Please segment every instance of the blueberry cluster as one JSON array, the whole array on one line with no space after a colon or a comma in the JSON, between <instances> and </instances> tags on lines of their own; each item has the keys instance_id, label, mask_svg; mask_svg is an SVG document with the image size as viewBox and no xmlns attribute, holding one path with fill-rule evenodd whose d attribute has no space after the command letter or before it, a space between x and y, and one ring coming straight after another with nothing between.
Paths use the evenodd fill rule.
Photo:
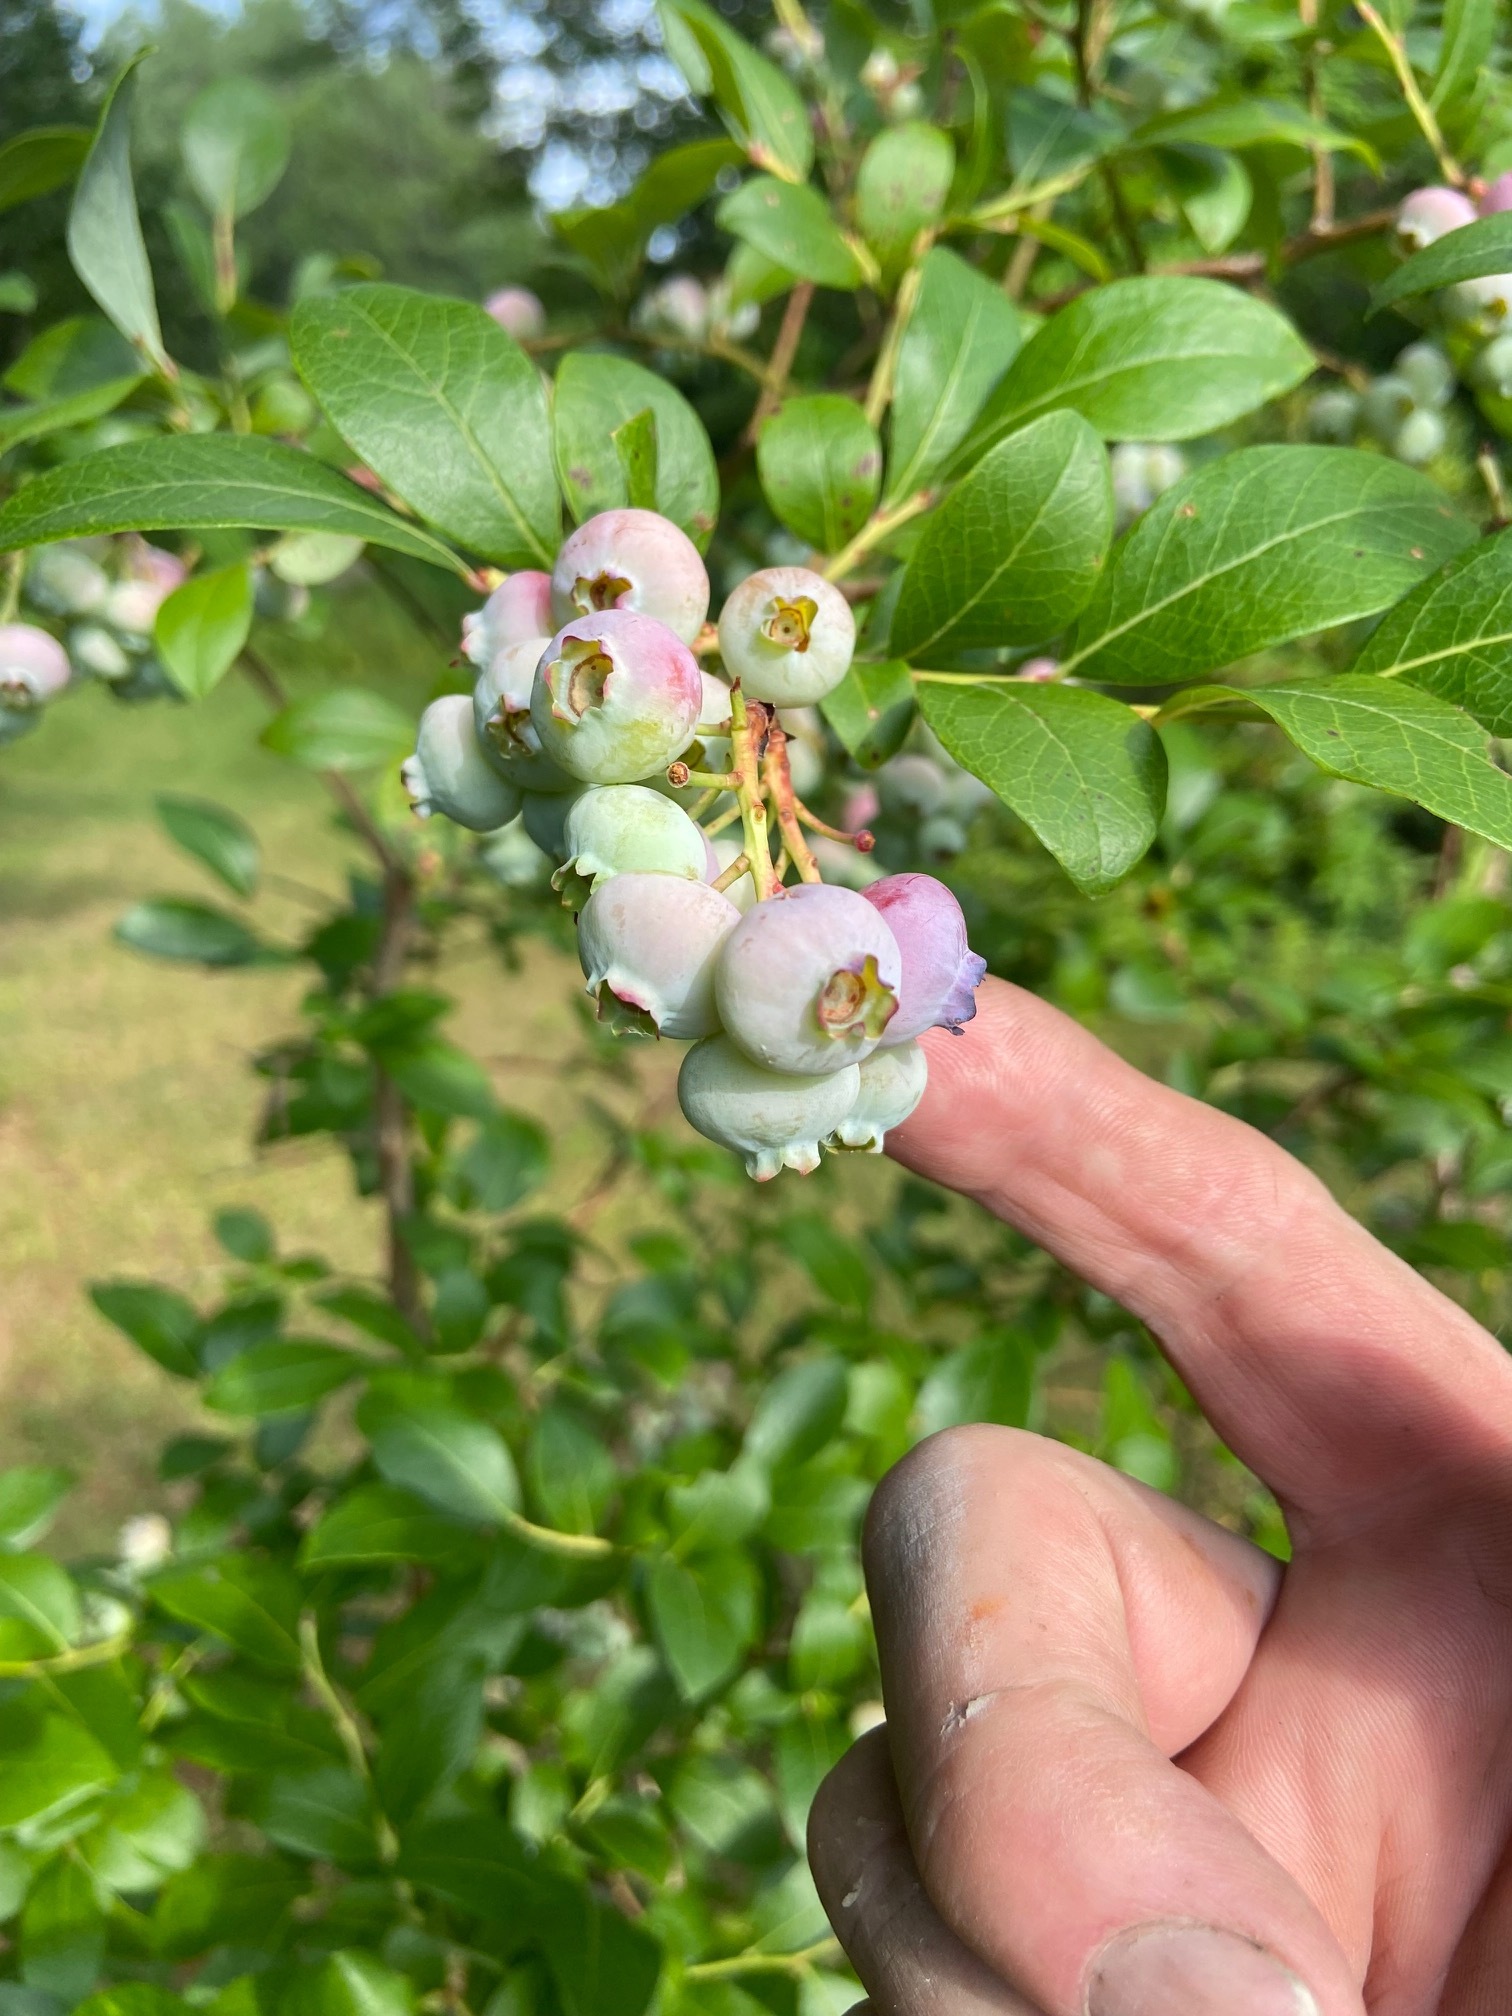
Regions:
<instances>
[{"instance_id":1,"label":"blueberry cluster","mask_svg":"<svg viewBox=\"0 0 1512 2016\"><path fill-rule=\"evenodd\" d=\"M740 1153L754 1178L816 1167L822 1147L876 1150L922 1097L927 1064L916 1039L931 1026L961 1027L985 968L967 944L964 919L952 892L926 873L890 874L859 890L824 882L809 839L865 854L872 836L829 828L809 811L795 787L795 713L826 697L848 672L856 638L850 605L833 585L804 567L765 567L739 583L710 627L708 574L692 541L659 514L630 508L600 514L567 538L553 572L511 575L464 624L464 653L479 670L473 695L447 695L427 708L404 779L418 814L440 813L478 832L498 830L522 812L527 831L559 864L553 882L574 910L588 992L611 1027L693 1042L678 1081L683 1113L703 1135ZM717 650L726 678L700 668Z\"/></svg>"},{"instance_id":2,"label":"blueberry cluster","mask_svg":"<svg viewBox=\"0 0 1512 2016\"><path fill-rule=\"evenodd\" d=\"M1446 416L1458 386L1454 366L1441 348L1423 339L1407 346L1395 359L1391 370L1371 380L1361 392L1347 386L1331 387L1317 394L1309 405L1308 422L1311 433L1320 440L1351 444L1364 432L1377 441L1389 453L1412 466L1424 467L1443 453L1448 443Z\"/></svg>"}]
</instances>

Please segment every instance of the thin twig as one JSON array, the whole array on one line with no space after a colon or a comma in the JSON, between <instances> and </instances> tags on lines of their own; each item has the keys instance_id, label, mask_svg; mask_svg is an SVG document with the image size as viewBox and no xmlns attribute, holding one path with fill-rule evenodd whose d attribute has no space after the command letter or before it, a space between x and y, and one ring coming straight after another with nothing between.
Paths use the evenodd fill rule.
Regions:
<instances>
[{"instance_id":1,"label":"thin twig","mask_svg":"<svg viewBox=\"0 0 1512 2016\"><path fill-rule=\"evenodd\" d=\"M800 281L794 287L788 299L759 398L742 436L747 445L754 444L764 422L781 404L815 291L814 282Z\"/></svg>"},{"instance_id":2,"label":"thin twig","mask_svg":"<svg viewBox=\"0 0 1512 2016\"><path fill-rule=\"evenodd\" d=\"M1444 180L1455 187L1462 187L1466 179L1464 172L1449 150L1432 109L1421 90L1401 39L1390 29L1370 0L1354 0L1355 10L1367 23L1380 41L1395 72L1410 110L1435 156Z\"/></svg>"}]
</instances>

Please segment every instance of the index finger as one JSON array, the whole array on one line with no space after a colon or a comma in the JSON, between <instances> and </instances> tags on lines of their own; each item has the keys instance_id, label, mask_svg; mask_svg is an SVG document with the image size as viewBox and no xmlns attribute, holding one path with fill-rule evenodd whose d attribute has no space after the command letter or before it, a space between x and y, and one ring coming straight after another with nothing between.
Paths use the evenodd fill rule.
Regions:
<instances>
[{"instance_id":1,"label":"index finger","mask_svg":"<svg viewBox=\"0 0 1512 2016\"><path fill-rule=\"evenodd\" d=\"M1140 1074L1059 1011L1003 981L988 980L964 1034L929 1033L929 1087L914 1118L888 1137L888 1150L909 1167L976 1198L1147 1323L1222 1438L1307 1524L1336 1523L1366 1495L1373 1504L1435 1479L1504 1473L1512 1426L1512 1366L1493 1337L1365 1232L1302 1165L1255 1129Z\"/></svg>"}]
</instances>

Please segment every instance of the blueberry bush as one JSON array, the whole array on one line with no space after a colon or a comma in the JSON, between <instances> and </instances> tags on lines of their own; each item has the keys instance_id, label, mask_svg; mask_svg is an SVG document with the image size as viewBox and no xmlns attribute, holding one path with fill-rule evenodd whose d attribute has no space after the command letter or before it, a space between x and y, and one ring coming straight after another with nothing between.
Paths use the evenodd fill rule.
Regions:
<instances>
[{"instance_id":1,"label":"blueberry bush","mask_svg":"<svg viewBox=\"0 0 1512 2016\"><path fill-rule=\"evenodd\" d=\"M185 119L172 277L151 270L132 186L129 64L90 130L38 127L0 145L0 206L70 195L68 253L99 313L38 322L9 364L0 412L0 744L81 694L212 710L224 679L250 680L268 705L264 745L310 771L361 866L293 944L262 921L260 837L228 808L163 791L162 824L215 893L141 895L117 936L156 960L300 971L302 1010L259 1054L265 1144L334 1138L385 1228L372 1275L353 1278L250 1210L220 1214L224 1290L208 1305L144 1278L94 1283L99 1313L202 1402L204 1426L161 1450L166 1505L129 1521L113 1554L62 1564L42 1547L71 1479L39 1465L0 1472L0 2016L643 2016L832 2016L856 1992L806 1874L804 1820L819 1779L882 1710L856 1540L871 1487L920 1435L970 1419L1035 1425L1286 1549L1276 1507L1213 1438L1139 1326L1011 1233L867 1156L923 1092L922 1031L967 1020L985 966L1095 1021L1150 1070L1261 1125L1318 1168L1373 1228L1497 1327L1508 1319L1512 779L1512 544L1503 467L1512 400L1512 111L1495 0L1186 0L777 9L760 47L700 0L662 0L664 45L688 83L690 129L611 207L555 215L555 252L476 305L383 282L364 261L289 247L292 299L264 298L237 231L279 183L290 140L277 100L245 79L212 86ZM505 965L539 949L563 976L557 1106L596 1111L603 1158L586 1176L448 1032L441 954L464 935ZM401 601L435 648L395 678L289 694L284 662L374 595ZM164 286L194 293L204 353L170 356L157 303ZM647 1087L650 1118L628 1126L592 1094L610 1081ZM660 1046L687 1039L675 1119ZM5 307L34 315L25 275L1 275Z\"/></svg>"}]
</instances>

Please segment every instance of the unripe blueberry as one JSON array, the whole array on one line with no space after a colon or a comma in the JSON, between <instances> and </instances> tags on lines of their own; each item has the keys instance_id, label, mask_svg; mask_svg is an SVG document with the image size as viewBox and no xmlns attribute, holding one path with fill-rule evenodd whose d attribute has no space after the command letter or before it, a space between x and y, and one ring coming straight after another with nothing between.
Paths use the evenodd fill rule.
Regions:
<instances>
[{"instance_id":1,"label":"unripe blueberry","mask_svg":"<svg viewBox=\"0 0 1512 2016\"><path fill-rule=\"evenodd\" d=\"M0 708L12 711L30 710L55 696L68 684L71 670L68 655L56 639L36 626L23 623L0 624Z\"/></svg>"},{"instance_id":2,"label":"unripe blueberry","mask_svg":"<svg viewBox=\"0 0 1512 2016\"><path fill-rule=\"evenodd\" d=\"M756 1062L774 1071L829 1074L859 1060L876 1048L896 1010L901 979L901 958L897 943L881 915L854 891L814 882L786 889L753 907L731 935L719 962L716 991L720 1019L731 1038Z\"/></svg>"},{"instance_id":3,"label":"unripe blueberry","mask_svg":"<svg viewBox=\"0 0 1512 2016\"><path fill-rule=\"evenodd\" d=\"M704 698L698 665L685 644L660 622L625 609L576 618L551 641L536 672L530 712L543 752L569 773L589 783L608 784L640 781L671 763L692 738Z\"/></svg>"},{"instance_id":4,"label":"unripe blueberry","mask_svg":"<svg viewBox=\"0 0 1512 2016\"><path fill-rule=\"evenodd\" d=\"M821 700L838 685L849 668L855 649L855 620L849 604L835 586L802 567L774 567L756 571L739 584L727 599L719 620L719 645L727 672L740 680L746 696L783 707L802 706Z\"/></svg>"},{"instance_id":5,"label":"unripe blueberry","mask_svg":"<svg viewBox=\"0 0 1512 2016\"><path fill-rule=\"evenodd\" d=\"M921 857L932 863L943 864L955 859L967 849L969 837L962 822L952 813L941 811L920 823L916 843Z\"/></svg>"},{"instance_id":6,"label":"unripe blueberry","mask_svg":"<svg viewBox=\"0 0 1512 2016\"><path fill-rule=\"evenodd\" d=\"M1449 320L1475 334L1488 338L1502 332L1512 311L1512 274L1496 274L1467 279L1447 288L1439 298L1444 313Z\"/></svg>"},{"instance_id":7,"label":"unripe blueberry","mask_svg":"<svg viewBox=\"0 0 1512 2016\"><path fill-rule=\"evenodd\" d=\"M680 806L666 796L644 786L629 784L587 790L573 801L565 823L564 864L553 877L553 885L574 908L581 908L590 893L612 878L627 872L654 872L700 880L706 879L707 850L703 832Z\"/></svg>"},{"instance_id":8,"label":"unripe blueberry","mask_svg":"<svg viewBox=\"0 0 1512 2016\"><path fill-rule=\"evenodd\" d=\"M1512 171L1507 171L1496 178L1487 186L1479 201L1478 208L1479 215L1483 217L1512 210Z\"/></svg>"},{"instance_id":9,"label":"unripe blueberry","mask_svg":"<svg viewBox=\"0 0 1512 2016\"><path fill-rule=\"evenodd\" d=\"M1458 191L1446 187L1428 186L1411 192L1399 206L1396 222L1396 235L1400 249L1406 254L1417 252L1452 231L1474 220L1477 213L1469 198Z\"/></svg>"},{"instance_id":10,"label":"unripe blueberry","mask_svg":"<svg viewBox=\"0 0 1512 2016\"><path fill-rule=\"evenodd\" d=\"M68 634L68 653L75 666L104 680L112 682L127 678L131 670L131 660L114 634L100 624L87 623L73 627Z\"/></svg>"},{"instance_id":11,"label":"unripe blueberry","mask_svg":"<svg viewBox=\"0 0 1512 2016\"><path fill-rule=\"evenodd\" d=\"M717 731L728 728L731 722L731 695L729 685L715 674L701 669L700 673L702 696L698 727Z\"/></svg>"},{"instance_id":12,"label":"unripe blueberry","mask_svg":"<svg viewBox=\"0 0 1512 2016\"><path fill-rule=\"evenodd\" d=\"M1512 397L1512 331L1492 339L1478 352L1469 368L1469 375L1473 383L1502 397Z\"/></svg>"},{"instance_id":13,"label":"unripe blueberry","mask_svg":"<svg viewBox=\"0 0 1512 2016\"><path fill-rule=\"evenodd\" d=\"M100 611L105 621L129 636L145 638L151 634L159 607L188 577L188 568L178 556L139 540L128 548L126 574L110 588Z\"/></svg>"},{"instance_id":14,"label":"unripe blueberry","mask_svg":"<svg viewBox=\"0 0 1512 2016\"><path fill-rule=\"evenodd\" d=\"M619 1029L692 1040L711 1034L720 1026L715 1000L715 969L722 949L740 917L733 903L705 882L668 874L633 872L614 876L591 895L578 921L578 947L589 995L597 999L600 1017Z\"/></svg>"},{"instance_id":15,"label":"unripe blueberry","mask_svg":"<svg viewBox=\"0 0 1512 2016\"><path fill-rule=\"evenodd\" d=\"M688 645L698 637L707 614L710 590L707 573L696 547L680 528L656 512L625 507L596 515L571 534L561 547L552 576L553 607L557 624L605 611L633 611L664 624Z\"/></svg>"},{"instance_id":16,"label":"unripe blueberry","mask_svg":"<svg viewBox=\"0 0 1512 2016\"><path fill-rule=\"evenodd\" d=\"M543 335L546 325L546 311L538 296L532 290L519 286L506 286L491 293L483 303L485 312L515 340L526 341Z\"/></svg>"},{"instance_id":17,"label":"unripe blueberry","mask_svg":"<svg viewBox=\"0 0 1512 2016\"><path fill-rule=\"evenodd\" d=\"M1186 458L1180 448L1171 443L1152 443L1145 447L1145 469L1146 479L1153 493L1157 497L1172 487L1186 475L1188 467Z\"/></svg>"},{"instance_id":18,"label":"unripe blueberry","mask_svg":"<svg viewBox=\"0 0 1512 2016\"><path fill-rule=\"evenodd\" d=\"M569 791L542 793L526 791L523 808L523 825L531 841L554 863L560 863L566 851L566 821L574 803L590 788L573 780Z\"/></svg>"},{"instance_id":19,"label":"unripe blueberry","mask_svg":"<svg viewBox=\"0 0 1512 2016\"><path fill-rule=\"evenodd\" d=\"M881 806L876 786L868 782L856 786L847 793L838 823L847 833L858 833L873 826L880 814Z\"/></svg>"},{"instance_id":20,"label":"unripe blueberry","mask_svg":"<svg viewBox=\"0 0 1512 2016\"><path fill-rule=\"evenodd\" d=\"M784 1166L805 1174L818 1166L821 1142L841 1124L857 1096L860 1075L854 1063L823 1076L771 1072L753 1063L725 1036L714 1036L690 1049L679 1072L678 1097L685 1118L703 1136L742 1155L748 1175L759 1181L771 1180Z\"/></svg>"},{"instance_id":21,"label":"unripe blueberry","mask_svg":"<svg viewBox=\"0 0 1512 2016\"><path fill-rule=\"evenodd\" d=\"M1123 525L1142 515L1154 501L1155 491L1150 477L1147 445L1139 442L1123 442L1113 446L1110 457L1111 481L1118 522Z\"/></svg>"},{"instance_id":22,"label":"unripe blueberry","mask_svg":"<svg viewBox=\"0 0 1512 2016\"><path fill-rule=\"evenodd\" d=\"M691 342L700 342L708 332L710 316L709 293L695 276L675 273L648 293L640 303L636 321L649 332L669 334Z\"/></svg>"},{"instance_id":23,"label":"unripe blueberry","mask_svg":"<svg viewBox=\"0 0 1512 2016\"><path fill-rule=\"evenodd\" d=\"M741 857L745 850L743 840L722 834L707 844L712 858L706 880L716 880ZM753 878L746 871L722 892L742 915L752 909L758 900Z\"/></svg>"},{"instance_id":24,"label":"unripe blueberry","mask_svg":"<svg viewBox=\"0 0 1512 2016\"><path fill-rule=\"evenodd\" d=\"M155 652L147 651L133 658L128 672L124 677L111 682L108 689L113 699L132 704L160 700L168 700L178 704L187 704L187 698L170 677Z\"/></svg>"},{"instance_id":25,"label":"unripe blueberry","mask_svg":"<svg viewBox=\"0 0 1512 2016\"><path fill-rule=\"evenodd\" d=\"M505 888L532 889L545 885L551 870L551 862L529 835L522 817L491 836L480 850L480 861L486 872Z\"/></svg>"},{"instance_id":26,"label":"unripe blueberry","mask_svg":"<svg viewBox=\"0 0 1512 2016\"><path fill-rule=\"evenodd\" d=\"M1454 395L1456 384L1455 370L1444 352L1430 342L1417 342L1407 346L1395 360L1394 370L1411 386L1417 405L1438 410L1449 404Z\"/></svg>"},{"instance_id":27,"label":"unripe blueberry","mask_svg":"<svg viewBox=\"0 0 1512 2016\"><path fill-rule=\"evenodd\" d=\"M1308 431L1314 439L1339 443L1352 442L1360 420L1360 396L1347 386L1326 387L1310 401L1307 411Z\"/></svg>"},{"instance_id":28,"label":"unripe blueberry","mask_svg":"<svg viewBox=\"0 0 1512 2016\"><path fill-rule=\"evenodd\" d=\"M462 617L463 656L480 669L486 667L501 649L539 638L542 648L557 626L551 611L551 576L539 570L521 570L509 576L489 597L482 608Z\"/></svg>"},{"instance_id":29,"label":"unripe blueberry","mask_svg":"<svg viewBox=\"0 0 1512 2016\"><path fill-rule=\"evenodd\" d=\"M1416 409L1413 389L1406 379L1389 372L1374 380L1364 393L1361 404L1362 416L1367 427L1383 444L1389 446L1394 442L1403 422Z\"/></svg>"},{"instance_id":30,"label":"unripe blueberry","mask_svg":"<svg viewBox=\"0 0 1512 2016\"><path fill-rule=\"evenodd\" d=\"M1431 410L1419 409L1408 416L1402 425L1393 444L1393 452L1397 458L1415 467L1425 466L1443 452L1447 441L1447 432L1442 415Z\"/></svg>"},{"instance_id":31,"label":"unripe blueberry","mask_svg":"<svg viewBox=\"0 0 1512 2016\"><path fill-rule=\"evenodd\" d=\"M884 877L863 892L863 898L886 920L902 955L902 980L898 1010L883 1038L885 1046L905 1042L938 1025L956 1033L976 1012L974 995L986 972L986 961L969 949L964 915L952 891L935 878L918 872Z\"/></svg>"},{"instance_id":32,"label":"unripe blueberry","mask_svg":"<svg viewBox=\"0 0 1512 2016\"><path fill-rule=\"evenodd\" d=\"M521 810L520 792L500 776L485 757L475 734L471 701L467 695L446 695L430 704L421 717L415 753L402 765L402 778L415 813L423 819L438 811L456 823L477 832L491 832L509 823Z\"/></svg>"},{"instance_id":33,"label":"unripe blueberry","mask_svg":"<svg viewBox=\"0 0 1512 2016\"><path fill-rule=\"evenodd\" d=\"M893 816L908 814L918 817L926 817L943 808L947 793L947 776L941 765L926 755L909 752L893 758L877 773L877 788L882 811Z\"/></svg>"},{"instance_id":34,"label":"unripe blueberry","mask_svg":"<svg viewBox=\"0 0 1512 2016\"><path fill-rule=\"evenodd\" d=\"M1042 655L1029 658L1016 667L1014 677L1033 683L1047 683L1055 680L1059 674L1059 661L1052 657Z\"/></svg>"},{"instance_id":35,"label":"unripe blueberry","mask_svg":"<svg viewBox=\"0 0 1512 2016\"><path fill-rule=\"evenodd\" d=\"M500 646L474 683L473 700L475 730L486 755L503 777L524 791L552 793L575 788L577 781L543 753L530 710L537 666L550 645L550 637L540 636Z\"/></svg>"},{"instance_id":36,"label":"unripe blueberry","mask_svg":"<svg viewBox=\"0 0 1512 2016\"><path fill-rule=\"evenodd\" d=\"M856 1102L837 1128L828 1146L881 1153L886 1133L906 1120L919 1104L926 1087L928 1070L926 1057L916 1040L880 1049L859 1065L859 1084Z\"/></svg>"},{"instance_id":37,"label":"unripe blueberry","mask_svg":"<svg viewBox=\"0 0 1512 2016\"><path fill-rule=\"evenodd\" d=\"M96 560L74 543L62 543L41 548L31 556L26 573L27 598L39 608L66 617L87 616L101 609L112 583Z\"/></svg>"}]
</instances>

